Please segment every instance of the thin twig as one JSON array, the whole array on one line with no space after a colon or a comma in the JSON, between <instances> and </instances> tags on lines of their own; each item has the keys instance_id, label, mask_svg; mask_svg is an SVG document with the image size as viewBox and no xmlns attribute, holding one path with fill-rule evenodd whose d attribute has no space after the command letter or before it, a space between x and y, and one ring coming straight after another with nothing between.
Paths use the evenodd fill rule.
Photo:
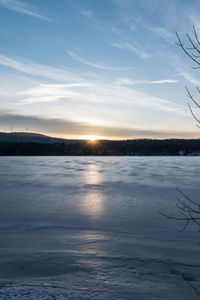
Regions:
<instances>
[{"instance_id":1,"label":"thin twig","mask_svg":"<svg viewBox=\"0 0 200 300\"><path fill-rule=\"evenodd\" d=\"M200 294L200 290L198 289L190 283L191 282L187 280L184 275L182 275L183 279L199 296Z\"/></svg>"}]
</instances>

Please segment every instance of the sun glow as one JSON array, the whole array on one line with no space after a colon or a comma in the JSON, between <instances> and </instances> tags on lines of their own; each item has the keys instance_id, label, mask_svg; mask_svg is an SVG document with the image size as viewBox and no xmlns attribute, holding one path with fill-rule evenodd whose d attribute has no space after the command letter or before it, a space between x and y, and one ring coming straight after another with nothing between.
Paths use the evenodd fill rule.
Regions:
<instances>
[{"instance_id":1,"label":"sun glow","mask_svg":"<svg viewBox=\"0 0 200 300\"><path fill-rule=\"evenodd\" d=\"M90 136L89 139L90 141L94 141L99 137L94 136Z\"/></svg>"},{"instance_id":2,"label":"sun glow","mask_svg":"<svg viewBox=\"0 0 200 300\"><path fill-rule=\"evenodd\" d=\"M94 135L87 135L89 136L85 136L81 138L88 140L92 142L95 142L97 140L102 139L102 137Z\"/></svg>"}]
</instances>

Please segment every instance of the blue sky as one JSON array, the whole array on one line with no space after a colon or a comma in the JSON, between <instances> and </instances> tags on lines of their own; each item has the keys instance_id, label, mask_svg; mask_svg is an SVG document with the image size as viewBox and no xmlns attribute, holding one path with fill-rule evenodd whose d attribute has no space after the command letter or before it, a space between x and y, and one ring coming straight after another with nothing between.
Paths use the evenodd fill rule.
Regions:
<instances>
[{"instance_id":1,"label":"blue sky","mask_svg":"<svg viewBox=\"0 0 200 300\"><path fill-rule=\"evenodd\" d=\"M26 127L33 132L38 132L54 136L69 138L82 138L91 135L112 139L138 138L195 137L199 137L199 130L196 125L188 110L186 93L184 88L186 84L195 94L195 86L200 83L199 70L192 69L193 64L184 54L176 44L175 32L178 31L185 42L185 32L192 32L192 24L200 33L199 1L171 0L61 0L54 1L50 0L0 0L0 102L1 106L0 117L0 131L9 131L12 124L14 131L26 131Z\"/></svg>"}]
</instances>

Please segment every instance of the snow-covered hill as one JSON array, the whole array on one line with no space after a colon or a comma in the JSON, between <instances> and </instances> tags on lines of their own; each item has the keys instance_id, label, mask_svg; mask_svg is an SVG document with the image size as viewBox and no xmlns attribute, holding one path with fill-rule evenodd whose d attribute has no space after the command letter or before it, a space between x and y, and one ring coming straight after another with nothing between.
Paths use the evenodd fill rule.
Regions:
<instances>
[{"instance_id":1,"label":"snow-covered hill","mask_svg":"<svg viewBox=\"0 0 200 300\"><path fill-rule=\"evenodd\" d=\"M57 138L51 137L41 134L36 133L20 132L16 132L8 133L0 132L0 142L19 143L17 142L30 143L30 142L37 143L47 144L58 143L71 143L80 140L74 140Z\"/></svg>"}]
</instances>

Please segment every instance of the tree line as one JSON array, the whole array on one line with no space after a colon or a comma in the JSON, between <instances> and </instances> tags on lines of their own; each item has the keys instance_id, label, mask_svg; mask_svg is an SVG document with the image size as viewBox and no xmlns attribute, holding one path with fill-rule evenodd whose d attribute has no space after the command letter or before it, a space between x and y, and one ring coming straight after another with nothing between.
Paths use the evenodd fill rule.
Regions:
<instances>
[{"instance_id":1,"label":"tree line","mask_svg":"<svg viewBox=\"0 0 200 300\"><path fill-rule=\"evenodd\" d=\"M3 156L16 155L39 156L46 156L50 155L67 156L102 155L108 156L111 155L124 156L122 155L144 156L154 156L158 155L169 156L181 156L200 155L200 139L167 139L163 140L151 139L137 139L135 140L128 140L116 141L100 140L93 142L85 141L81 143L76 141L69 144L67 143L54 143L50 144L42 143L30 142L26 143L20 142L17 143L5 142L0 143L0 155Z\"/></svg>"}]
</instances>

